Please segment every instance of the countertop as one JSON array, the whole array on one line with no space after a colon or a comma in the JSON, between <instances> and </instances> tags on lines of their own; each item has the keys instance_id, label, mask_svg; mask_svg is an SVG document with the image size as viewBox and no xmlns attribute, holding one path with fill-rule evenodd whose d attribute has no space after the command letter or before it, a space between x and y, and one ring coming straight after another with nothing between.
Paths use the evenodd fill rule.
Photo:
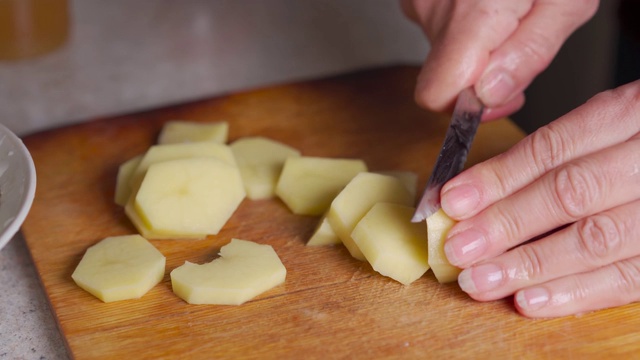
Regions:
<instances>
[{"instance_id":1,"label":"countertop","mask_svg":"<svg viewBox=\"0 0 640 360\"><path fill-rule=\"evenodd\" d=\"M428 49L420 31L402 17L395 1L369 0L296 2L292 0L242 1L187 0L178 3L167 0L113 1L84 0L73 2L71 34L64 47L43 57L17 62L0 62L0 121L20 136L93 118L147 109L272 84L326 76L365 67L403 62L419 63ZM23 238L19 233L0 253L0 359L67 359L68 355Z\"/></svg>"}]
</instances>

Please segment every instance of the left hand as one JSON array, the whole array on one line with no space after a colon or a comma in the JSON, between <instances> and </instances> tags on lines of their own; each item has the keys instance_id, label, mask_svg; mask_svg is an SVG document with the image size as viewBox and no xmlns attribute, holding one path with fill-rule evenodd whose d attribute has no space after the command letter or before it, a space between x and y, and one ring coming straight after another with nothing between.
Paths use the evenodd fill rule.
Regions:
<instances>
[{"instance_id":1,"label":"left hand","mask_svg":"<svg viewBox=\"0 0 640 360\"><path fill-rule=\"evenodd\" d=\"M517 310L527 317L556 317L623 305L640 300L640 158L640 80L619 88L599 94L582 106L537 131L505 153L468 169L447 183L442 190L442 206L444 211L459 222L450 231L445 247L446 254L452 263L464 269L459 278L460 287L476 300L487 301L514 295Z\"/></svg>"}]
</instances>

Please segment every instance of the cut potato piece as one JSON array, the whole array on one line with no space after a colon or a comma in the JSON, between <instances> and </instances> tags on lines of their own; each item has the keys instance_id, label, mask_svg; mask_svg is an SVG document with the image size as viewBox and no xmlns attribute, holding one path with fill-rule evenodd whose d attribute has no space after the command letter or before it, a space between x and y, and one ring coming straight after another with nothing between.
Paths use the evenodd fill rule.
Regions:
<instances>
[{"instance_id":1,"label":"cut potato piece","mask_svg":"<svg viewBox=\"0 0 640 360\"><path fill-rule=\"evenodd\" d=\"M419 278L429 269L427 249L427 231L424 223L412 223L411 219L415 211L414 207L388 203L376 203L358 223L351 234L354 241L374 270L403 284L408 285Z\"/></svg>"},{"instance_id":2,"label":"cut potato piece","mask_svg":"<svg viewBox=\"0 0 640 360\"><path fill-rule=\"evenodd\" d=\"M365 257L352 238L351 234L356 225L375 204L381 202L386 202L409 206L413 206L414 198L399 179L391 176L367 172L363 172L355 176L335 198L331 204L327 217L331 226L353 257L364 261Z\"/></svg>"},{"instance_id":3,"label":"cut potato piece","mask_svg":"<svg viewBox=\"0 0 640 360\"><path fill-rule=\"evenodd\" d=\"M325 214L320 220L313 234L308 241L306 245L309 246L313 246L336 245L342 243L332 228Z\"/></svg>"},{"instance_id":4,"label":"cut potato piece","mask_svg":"<svg viewBox=\"0 0 640 360\"><path fill-rule=\"evenodd\" d=\"M276 188L276 194L289 208L293 213L301 215L321 215L326 212L335 196L340 192L351 179L359 173L367 171L366 165L363 160L310 157L291 157L286 160L284 167Z\"/></svg>"},{"instance_id":5,"label":"cut potato piece","mask_svg":"<svg viewBox=\"0 0 640 360\"><path fill-rule=\"evenodd\" d=\"M104 302L109 302L121 300L140 298L163 279L165 268L165 257L148 241L140 235L126 235L122 236L107 237L87 250L73 273L72 278L78 286L85 290Z\"/></svg>"},{"instance_id":6,"label":"cut potato piece","mask_svg":"<svg viewBox=\"0 0 640 360\"><path fill-rule=\"evenodd\" d=\"M204 142L209 141L224 144L227 142L229 126L227 122L219 122L205 123L186 121L170 121L165 123L159 135L157 143L160 144L186 143L191 142Z\"/></svg>"},{"instance_id":7,"label":"cut potato piece","mask_svg":"<svg viewBox=\"0 0 640 360\"><path fill-rule=\"evenodd\" d=\"M144 155L131 177L131 185L132 189L137 189L142 181L147 170L152 164L170 160L198 157L208 157L218 159L230 165L236 166L234 155L228 145L220 144L212 142L199 142L195 143L188 143L157 145L151 146Z\"/></svg>"},{"instance_id":8,"label":"cut potato piece","mask_svg":"<svg viewBox=\"0 0 640 360\"><path fill-rule=\"evenodd\" d=\"M299 151L287 145L262 137L245 137L237 140L230 145L230 147L234 155L240 171L248 198L254 200L273 198L275 194L275 189L286 159L290 157L297 157L301 155Z\"/></svg>"},{"instance_id":9,"label":"cut potato piece","mask_svg":"<svg viewBox=\"0 0 640 360\"><path fill-rule=\"evenodd\" d=\"M150 166L135 197L135 210L140 218L152 232L178 234L182 237L191 237L197 234L217 234L234 212L246 195L237 167L228 164L213 158L189 158L160 162Z\"/></svg>"},{"instance_id":10,"label":"cut potato piece","mask_svg":"<svg viewBox=\"0 0 640 360\"><path fill-rule=\"evenodd\" d=\"M428 262L439 283L445 283L457 281L458 275L462 270L450 264L444 252L444 245L447 234L456 222L452 219L440 208L438 211L427 218L426 220L428 236Z\"/></svg>"},{"instance_id":11,"label":"cut potato piece","mask_svg":"<svg viewBox=\"0 0 640 360\"><path fill-rule=\"evenodd\" d=\"M115 196L114 197L115 203L121 206L125 206L127 202L130 197L133 190L131 187L131 178L135 170L138 166L142 158L142 155L139 155L121 164L118 171L116 182Z\"/></svg>"},{"instance_id":12,"label":"cut potato piece","mask_svg":"<svg viewBox=\"0 0 640 360\"><path fill-rule=\"evenodd\" d=\"M411 194L415 198L417 191L418 176L416 173L409 171L394 170L390 171L381 171L376 173L378 173L395 177L399 179Z\"/></svg>"},{"instance_id":13,"label":"cut potato piece","mask_svg":"<svg viewBox=\"0 0 640 360\"><path fill-rule=\"evenodd\" d=\"M220 257L209 263L200 265L188 262L170 272L173 291L178 296L190 304L204 304L239 305L276 286L284 283L286 276L286 269L272 247L244 240L234 239L220 249Z\"/></svg>"}]
</instances>

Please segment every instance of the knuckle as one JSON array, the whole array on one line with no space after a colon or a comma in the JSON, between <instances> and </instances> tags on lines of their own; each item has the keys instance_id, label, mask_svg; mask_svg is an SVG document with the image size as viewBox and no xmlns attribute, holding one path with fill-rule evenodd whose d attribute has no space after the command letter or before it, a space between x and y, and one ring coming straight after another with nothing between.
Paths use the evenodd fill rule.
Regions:
<instances>
[{"instance_id":1,"label":"knuckle","mask_svg":"<svg viewBox=\"0 0 640 360\"><path fill-rule=\"evenodd\" d=\"M625 260L613 264L616 278L614 285L619 291L620 295L628 298L632 297L640 292L640 262L631 260Z\"/></svg>"},{"instance_id":2,"label":"knuckle","mask_svg":"<svg viewBox=\"0 0 640 360\"><path fill-rule=\"evenodd\" d=\"M572 163L559 169L554 176L554 185L555 197L560 215L571 221L579 219L589 214L598 197L601 187L599 179L582 164Z\"/></svg>"},{"instance_id":3,"label":"knuckle","mask_svg":"<svg viewBox=\"0 0 640 360\"><path fill-rule=\"evenodd\" d=\"M528 279L540 279L545 277L545 271L544 260L546 257L541 254L538 247L533 244L528 245L523 245L518 248L518 252L524 273L524 276Z\"/></svg>"},{"instance_id":4,"label":"knuckle","mask_svg":"<svg viewBox=\"0 0 640 360\"><path fill-rule=\"evenodd\" d=\"M545 173L563 163L565 158L565 151L569 148L565 143L564 136L561 136L552 123L537 130L530 136L529 147L530 155L534 162L534 164L540 171L540 173Z\"/></svg>"},{"instance_id":5,"label":"knuckle","mask_svg":"<svg viewBox=\"0 0 640 360\"><path fill-rule=\"evenodd\" d=\"M616 221L606 214L597 214L577 223L579 254L581 254L588 263L598 266L608 263L607 259L621 252L623 244L623 234L621 230L617 225Z\"/></svg>"}]
</instances>

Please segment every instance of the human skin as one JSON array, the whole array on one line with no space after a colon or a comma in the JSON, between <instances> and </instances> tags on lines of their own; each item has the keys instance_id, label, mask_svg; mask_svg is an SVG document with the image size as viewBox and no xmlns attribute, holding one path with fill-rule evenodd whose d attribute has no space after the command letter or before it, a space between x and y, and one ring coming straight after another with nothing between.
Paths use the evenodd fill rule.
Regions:
<instances>
[{"instance_id":1,"label":"human skin","mask_svg":"<svg viewBox=\"0 0 640 360\"><path fill-rule=\"evenodd\" d=\"M640 244L636 235L640 230L640 80L597 95L583 105L536 131L505 153L470 168L449 181L442 189L442 208L448 215L459 221L449 233L445 248L449 261L464 269L458 279L461 288L476 300L489 301L513 295L516 309L527 317L558 317L628 304L640 300ZM597 1L527 0L454 1L422 0L405 0L401 3L407 16L421 25L431 42L432 49L421 71L416 90L416 100L424 107L439 111L448 109L461 89L472 85L489 109L484 119L488 120L510 114L518 109L524 101L523 91L537 74L546 68L568 36L593 15L597 8Z\"/></svg>"}]
</instances>

